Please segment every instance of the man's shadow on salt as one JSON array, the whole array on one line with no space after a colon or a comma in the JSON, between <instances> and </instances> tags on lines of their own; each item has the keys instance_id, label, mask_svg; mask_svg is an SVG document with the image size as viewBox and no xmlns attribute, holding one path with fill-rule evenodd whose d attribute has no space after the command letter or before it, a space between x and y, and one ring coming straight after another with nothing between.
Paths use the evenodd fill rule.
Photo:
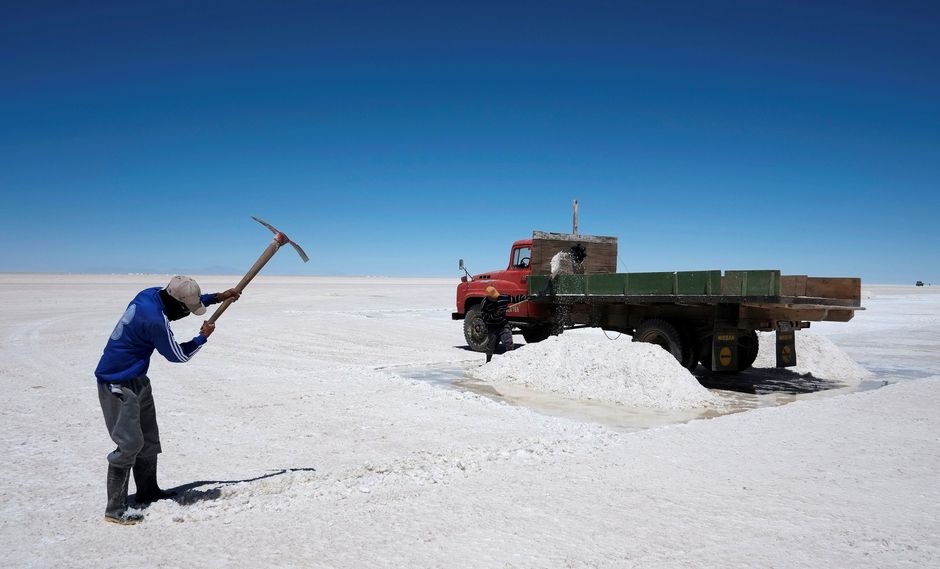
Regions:
<instances>
[{"instance_id":1,"label":"man's shadow on salt","mask_svg":"<svg viewBox=\"0 0 940 569\"><path fill-rule=\"evenodd\" d=\"M180 505L186 506L205 501L215 500L222 497L222 487L237 484L253 482L295 472L315 472L316 468L288 468L274 471L257 477L239 480L206 480L192 482L165 490L175 495L169 499ZM136 493L128 497L129 506L143 510L151 504L137 504ZM205 486L213 486L205 490L198 489Z\"/></svg>"}]
</instances>

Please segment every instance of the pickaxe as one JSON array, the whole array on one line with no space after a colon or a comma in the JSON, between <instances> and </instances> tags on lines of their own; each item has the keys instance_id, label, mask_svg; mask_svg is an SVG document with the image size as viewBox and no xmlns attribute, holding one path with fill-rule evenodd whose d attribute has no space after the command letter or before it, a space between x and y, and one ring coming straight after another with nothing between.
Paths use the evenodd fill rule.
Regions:
<instances>
[{"instance_id":1,"label":"pickaxe","mask_svg":"<svg viewBox=\"0 0 940 569\"><path fill-rule=\"evenodd\" d=\"M254 264L248 271L238 284L233 289L240 293L259 272L263 267L273 256L282 245L289 244L295 249L304 262L308 262L309 258L300 246L291 240L284 234L268 223L252 215L252 219L265 226L274 234L274 238ZM232 299L226 299L216 310L207 321L212 325L217 320L233 301Z\"/></svg>"}]
</instances>

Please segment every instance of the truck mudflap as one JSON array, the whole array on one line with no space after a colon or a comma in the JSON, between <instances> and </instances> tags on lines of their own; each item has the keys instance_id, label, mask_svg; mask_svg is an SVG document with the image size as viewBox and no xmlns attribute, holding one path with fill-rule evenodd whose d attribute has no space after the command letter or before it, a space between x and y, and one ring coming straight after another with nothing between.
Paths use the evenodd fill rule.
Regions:
<instances>
[{"instance_id":1,"label":"truck mudflap","mask_svg":"<svg viewBox=\"0 0 940 569\"><path fill-rule=\"evenodd\" d=\"M781 368L796 366L797 362L795 339L796 330L786 323L780 322L776 332L776 367Z\"/></svg>"},{"instance_id":2,"label":"truck mudflap","mask_svg":"<svg viewBox=\"0 0 940 569\"><path fill-rule=\"evenodd\" d=\"M462 313L457 312L453 312L451 316L452 316L452 320L463 320L466 316Z\"/></svg>"},{"instance_id":3,"label":"truck mudflap","mask_svg":"<svg viewBox=\"0 0 940 569\"><path fill-rule=\"evenodd\" d=\"M739 371L738 334L734 331L723 331L715 334L712 345L712 371Z\"/></svg>"},{"instance_id":4,"label":"truck mudflap","mask_svg":"<svg viewBox=\"0 0 940 569\"><path fill-rule=\"evenodd\" d=\"M703 363L713 371L720 372L735 372L750 368L756 358L759 347L759 341L755 331L726 328L715 331L712 337L710 359L707 361L703 359ZM776 333L776 367L781 368L797 366L797 356L795 340L796 330L802 328L805 323L799 322L782 322L777 322Z\"/></svg>"}]
</instances>

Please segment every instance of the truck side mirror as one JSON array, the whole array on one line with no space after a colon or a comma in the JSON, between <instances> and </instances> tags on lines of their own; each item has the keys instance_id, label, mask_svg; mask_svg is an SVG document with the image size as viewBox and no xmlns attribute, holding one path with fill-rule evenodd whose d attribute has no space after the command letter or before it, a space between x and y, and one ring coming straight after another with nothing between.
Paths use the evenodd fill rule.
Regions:
<instances>
[{"instance_id":1,"label":"truck side mirror","mask_svg":"<svg viewBox=\"0 0 940 569\"><path fill-rule=\"evenodd\" d=\"M463 283L464 282L473 280L473 278L465 267L463 259L459 259L459 264L458 266L459 270L463 271L465 275L462 279Z\"/></svg>"}]
</instances>

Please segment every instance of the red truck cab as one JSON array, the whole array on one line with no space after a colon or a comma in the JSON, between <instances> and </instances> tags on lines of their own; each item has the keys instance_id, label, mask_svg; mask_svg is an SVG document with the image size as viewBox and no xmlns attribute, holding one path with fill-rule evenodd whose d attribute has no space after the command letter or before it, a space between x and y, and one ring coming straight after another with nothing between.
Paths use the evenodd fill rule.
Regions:
<instances>
[{"instance_id":1,"label":"red truck cab","mask_svg":"<svg viewBox=\"0 0 940 569\"><path fill-rule=\"evenodd\" d=\"M528 279L531 273L532 239L522 239L514 242L511 248L507 268L462 277L456 292L456 310L452 315L452 320L465 320L464 325L465 336L471 348L481 352L485 347L486 329L479 316L480 305L485 297L485 289L490 286L496 287L500 294L517 295L528 293ZM527 341L537 341L547 336L547 332L533 328L531 320L540 308L526 301L508 308L507 315L514 328L521 330Z\"/></svg>"}]
</instances>

